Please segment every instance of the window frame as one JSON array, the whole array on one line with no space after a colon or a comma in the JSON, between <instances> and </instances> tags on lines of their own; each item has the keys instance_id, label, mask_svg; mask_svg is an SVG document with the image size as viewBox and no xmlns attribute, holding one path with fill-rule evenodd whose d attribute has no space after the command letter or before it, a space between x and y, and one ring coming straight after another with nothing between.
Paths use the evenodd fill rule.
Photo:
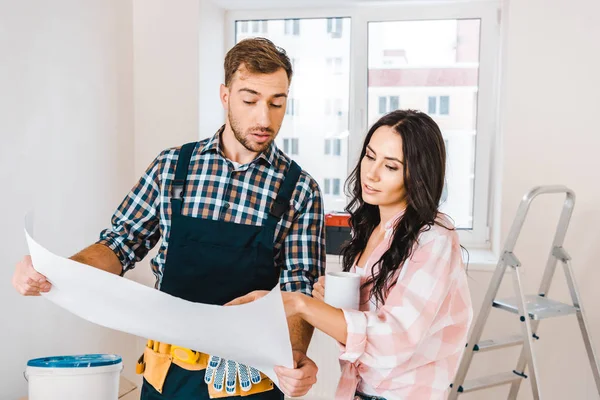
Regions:
<instances>
[{"instance_id":1,"label":"window frame","mask_svg":"<svg viewBox=\"0 0 600 400\"><path fill-rule=\"evenodd\" d=\"M473 222L472 229L458 230L462 245L472 249L491 249L490 237L492 216L492 206L496 200L491 196L495 183L490 180L499 175L493 171L497 149L493 148L498 130L500 31L500 18L502 7L502 0L475 0L462 2L432 2L397 4L356 4L345 7L321 8L299 8L236 10L227 10L225 18L225 45L227 50L235 45L236 33L235 22L247 20L299 20L307 18L351 18L350 81L350 91L349 110L353 110L349 117L348 160L348 171L352 170L358 160L363 139L367 131L368 73L368 22L408 21L454 19L480 19L480 44L476 132L474 193L473 194Z\"/></svg>"}]
</instances>

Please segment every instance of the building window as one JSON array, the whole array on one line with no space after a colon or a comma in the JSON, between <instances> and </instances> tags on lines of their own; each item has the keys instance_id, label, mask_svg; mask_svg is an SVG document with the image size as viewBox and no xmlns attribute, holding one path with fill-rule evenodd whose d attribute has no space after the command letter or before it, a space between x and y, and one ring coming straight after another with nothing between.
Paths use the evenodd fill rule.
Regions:
<instances>
[{"instance_id":1,"label":"building window","mask_svg":"<svg viewBox=\"0 0 600 400\"><path fill-rule=\"evenodd\" d=\"M343 22L342 18L327 18L327 33L333 38L341 38L342 36Z\"/></svg>"},{"instance_id":2,"label":"building window","mask_svg":"<svg viewBox=\"0 0 600 400\"><path fill-rule=\"evenodd\" d=\"M340 156L341 154L342 143L342 139L336 138L332 139L325 139L325 155L331 155Z\"/></svg>"},{"instance_id":3,"label":"building window","mask_svg":"<svg viewBox=\"0 0 600 400\"><path fill-rule=\"evenodd\" d=\"M248 33L248 21L242 21L240 22L241 28L241 32L244 33Z\"/></svg>"},{"instance_id":4,"label":"building window","mask_svg":"<svg viewBox=\"0 0 600 400\"><path fill-rule=\"evenodd\" d=\"M290 98L287 102L286 115L295 116L299 115L299 103L298 99Z\"/></svg>"},{"instance_id":5,"label":"building window","mask_svg":"<svg viewBox=\"0 0 600 400\"><path fill-rule=\"evenodd\" d=\"M333 183L332 194L335 195L340 195L341 180L339 178L336 178L332 179Z\"/></svg>"},{"instance_id":6,"label":"building window","mask_svg":"<svg viewBox=\"0 0 600 400\"><path fill-rule=\"evenodd\" d=\"M449 115L449 96L440 96L440 108L439 106L440 111L440 115Z\"/></svg>"},{"instance_id":7,"label":"building window","mask_svg":"<svg viewBox=\"0 0 600 400\"><path fill-rule=\"evenodd\" d=\"M324 181L324 194L329 195L339 196L341 192L341 179L337 178L325 178Z\"/></svg>"},{"instance_id":8,"label":"building window","mask_svg":"<svg viewBox=\"0 0 600 400\"><path fill-rule=\"evenodd\" d=\"M286 19L284 23L284 31L285 35L290 35L299 36L300 32L300 20L298 19Z\"/></svg>"},{"instance_id":9,"label":"building window","mask_svg":"<svg viewBox=\"0 0 600 400\"><path fill-rule=\"evenodd\" d=\"M299 153L299 139L297 138L284 138L283 141L284 152L289 155L298 155Z\"/></svg>"},{"instance_id":10,"label":"building window","mask_svg":"<svg viewBox=\"0 0 600 400\"><path fill-rule=\"evenodd\" d=\"M429 96L428 101L428 114L433 115L449 115L449 96Z\"/></svg>"},{"instance_id":11,"label":"building window","mask_svg":"<svg viewBox=\"0 0 600 400\"><path fill-rule=\"evenodd\" d=\"M379 99L379 114L385 114L387 111L387 97L380 96Z\"/></svg>"},{"instance_id":12,"label":"building window","mask_svg":"<svg viewBox=\"0 0 600 400\"><path fill-rule=\"evenodd\" d=\"M399 109L399 96L379 96L379 114L385 114L389 112L394 111Z\"/></svg>"},{"instance_id":13,"label":"building window","mask_svg":"<svg viewBox=\"0 0 600 400\"><path fill-rule=\"evenodd\" d=\"M341 139L333 139L333 154L337 156L340 156L341 154Z\"/></svg>"},{"instance_id":14,"label":"building window","mask_svg":"<svg viewBox=\"0 0 600 400\"><path fill-rule=\"evenodd\" d=\"M437 97L433 96L429 96L428 101L428 113L432 115L436 114L437 112Z\"/></svg>"}]
</instances>

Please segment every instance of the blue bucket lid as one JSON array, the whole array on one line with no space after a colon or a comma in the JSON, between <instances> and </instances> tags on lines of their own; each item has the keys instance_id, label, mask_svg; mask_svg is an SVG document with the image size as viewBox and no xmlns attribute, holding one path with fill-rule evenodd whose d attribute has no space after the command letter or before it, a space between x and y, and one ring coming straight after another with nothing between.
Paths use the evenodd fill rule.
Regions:
<instances>
[{"instance_id":1,"label":"blue bucket lid","mask_svg":"<svg viewBox=\"0 0 600 400\"><path fill-rule=\"evenodd\" d=\"M28 361L27 366L42 368L83 368L113 365L120 363L122 359L120 356L112 354L88 354L84 355L58 356L33 359Z\"/></svg>"}]
</instances>

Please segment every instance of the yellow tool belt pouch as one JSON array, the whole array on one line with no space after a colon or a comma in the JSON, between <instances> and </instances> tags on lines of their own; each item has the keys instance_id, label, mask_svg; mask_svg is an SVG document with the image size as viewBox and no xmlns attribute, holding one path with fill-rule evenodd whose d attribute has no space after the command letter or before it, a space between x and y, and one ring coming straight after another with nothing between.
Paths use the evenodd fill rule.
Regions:
<instances>
[{"instance_id":1,"label":"yellow tool belt pouch","mask_svg":"<svg viewBox=\"0 0 600 400\"><path fill-rule=\"evenodd\" d=\"M143 374L145 380L161 394L171 364L174 364L184 369L192 371L197 371L207 369L209 355L203 353L199 353L189 349L149 340L143 354L139 359L136 366L136 374ZM265 375L261 373L261 382L252 386L250 390L243 392L238 381L235 393L228 393L224 390L218 391L214 388L212 384L207 385L210 399L213 399L237 396L243 397L272 390L274 386L273 382Z\"/></svg>"}]
</instances>

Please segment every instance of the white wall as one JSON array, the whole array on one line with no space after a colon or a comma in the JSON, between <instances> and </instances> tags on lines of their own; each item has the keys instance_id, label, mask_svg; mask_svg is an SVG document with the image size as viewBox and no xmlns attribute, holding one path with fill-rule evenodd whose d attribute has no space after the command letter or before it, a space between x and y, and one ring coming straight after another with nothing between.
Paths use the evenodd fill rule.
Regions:
<instances>
[{"instance_id":1,"label":"white wall","mask_svg":"<svg viewBox=\"0 0 600 400\"><path fill-rule=\"evenodd\" d=\"M134 99L135 149L135 176L140 176L148 165L161 150L193 140L197 137L198 125L199 9L199 0L184 0L175 2L163 0L133 0Z\"/></svg>"},{"instance_id":2,"label":"white wall","mask_svg":"<svg viewBox=\"0 0 600 400\"><path fill-rule=\"evenodd\" d=\"M200 0L199 57L200 61L199 66L199 132L200 138L211 137L224 122L224 113L219 98L219 85L224 82L224 70L223 65L225 54L225 10L216 6L211 0Z\"/></svg>"},{"instance_id":3,"label":"white wall","mask_svg":"<svg viewBox=\"0 0 600 400\"><path fill-rule=\"evenodd\" d=\"M501 233L505 239L522 195L533 186L544 184L563 184L576 191L577 201L565 247L573 258L573 265L596 349L600 351L600 310L597 306L600 300L597 284L599 280L600 240L600 158L597 153L600 146L600 134L597 122L600 99L598 92L600 88L600 25L596 22L600 11L600 3L595 0L513 0L504 14L507 29L503 93L502 132ZM571 316L541 322L539 334L542 339L535 344L543 399L599 399L594 384L575 317ZM562 202L562 197L536 200L515 252L522 262L529 294L537 291ZM474 366L475 376L490 371L505 372L513 369L518 353L511 349L505 356L485 355ZM496 337L505 332L519 333L517 322L498 311L493 311L486 337ZM491 275L480 272L471 272L474 304L479 307ZM558 268L549 296L565 302L570 301L562 269ZM507 387L476 393L464 399L505 399L508 392ZM531 399L530 384L523 384L519 399ZM505 295L512 292L512 277L507 275L503 288Z\"/></svg>"},{"instance_id":4,"label":"white wall","mask_svg":"<svg viewBox=\"0 0 600 400\"><path fill-rule=\"evenodd\" d=\"M23 233L23 218L27 210L34 209L37 216L36 235L43 244L60 254L68 256L96 240L101 229L108 224L111 213L133 181L132 59L131 48L131 0L90 0L83 2L72 0L31 0L26 2L0 1L0 181L2 185L0 200L3 228L0 234L1 261L0 276L0 310L2 317L0 340L3 344L3 360L0 364L1 399L15 399L26 394L26 383L22 374L28 359L44 356L76 353L107 352L122 354L129 376L137 354L132 350L133 338L83 321L43 299L20 297L11 286L14 265L27 251Z\"/></svg>"}]
</instances>

